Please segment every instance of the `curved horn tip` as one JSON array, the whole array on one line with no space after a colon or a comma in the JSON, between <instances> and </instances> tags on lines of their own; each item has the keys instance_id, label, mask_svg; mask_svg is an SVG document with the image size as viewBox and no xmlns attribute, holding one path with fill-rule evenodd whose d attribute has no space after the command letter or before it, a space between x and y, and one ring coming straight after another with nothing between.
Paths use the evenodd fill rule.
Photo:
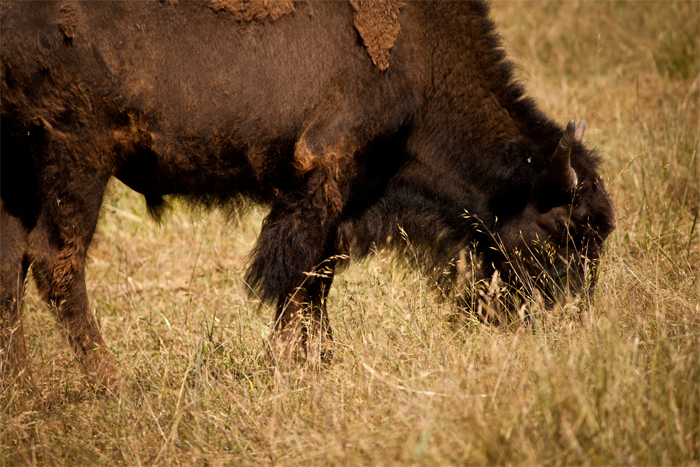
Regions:
<instances>
[{"instance_id":1,"label":"curved horn tip","mask_svg":"<svg viewBox=\"0 0 700 467\"><path fill-rule=\"evenodd\" d=\"M581 120L579 123L574 135L574 141L579 144L582 142L583 138L586 128L586 124L585 120Z\"/></svg>"},{"instance_id":2,"label":"curved horn tip","mask_svg":"<svg viewBox=\"0 0 700 467\"><path fill-rule=\"evenodd\" d=\"M566 128L559 142L557 150L555 153L555 158L564 156L568 159L570 151L571 146L573 142L575 130L575 120L571 119L568 123Z\"/></svg>"},{"instance_id":3,"label":"curved horn tip","mask_svg":"<svg viewBox=\"0 0 700 467\"><path fill-rule=\"evenodd\" d=\"M568 123L566 128L553 155L552 161L549 170L549 180L556 186L564 190L570 190L576 187L578 180L575 170L571 167L570 158L576 129L575 120L571 119Z\"/></svg>"}]
</instances>

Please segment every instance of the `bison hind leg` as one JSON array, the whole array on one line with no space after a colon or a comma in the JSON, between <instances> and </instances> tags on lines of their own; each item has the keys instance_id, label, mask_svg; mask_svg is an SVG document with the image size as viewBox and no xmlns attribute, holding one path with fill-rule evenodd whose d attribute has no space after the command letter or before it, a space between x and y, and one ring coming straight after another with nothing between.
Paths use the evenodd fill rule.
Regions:
<instances>
[{"instance_id":1,"label":"bison hind leg","mask_svg":"<svg viewBox=\"0 0 700 467\"><path fill-rule=\"evenodd\" d=\"M26 350L22 322L22 300L25 289L28 265L25 256L28 240L28 233L20 220L7 211L3 202L0 215L1 259L0 274L1 278L0 301L0 375L3 381L8 381L11 374L20 375L26 364Z\"/></svg>"},{"instance_id":2,"label":"bison hind leg","mask_svg":"<svg viewBox=\"0 0 700 467\"><path fill-rule=\"evenodd\" d=\"M108 174L82 171L77 168L72 171L72 176L57 180L43 197L48 200L43 204L36 224L28 235L27 257L32 265L32 273L39 291L52 310L76 355L86 375L99 388L118 390L121 383L121 376L115 359L109 350L89 305L85 279L85 264L88 250L97 224L101 202L108 179Z\"/></svg>"}]
</instances>

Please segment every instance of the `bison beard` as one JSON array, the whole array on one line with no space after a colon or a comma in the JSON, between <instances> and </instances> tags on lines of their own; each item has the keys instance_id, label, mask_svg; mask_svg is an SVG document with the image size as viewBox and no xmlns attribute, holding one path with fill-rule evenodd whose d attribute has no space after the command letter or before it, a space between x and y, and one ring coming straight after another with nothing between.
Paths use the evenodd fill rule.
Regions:
<instances>
[{"instance_id":1,"label":"bison beard","mask_svg":"<svg viewBox=\"0 0 700 467\"><path fill-rule=\"evenodd\" d=\"M514 80L484 2L399 2L382 9L387 17L363 21L367 4L332 2L286 3L282 12L277 5L230 2L2 2L2 164L0 336L3 374L23 368L26 352L22 330L21 300L29 266L42 297L50 304L88 376L109 388L118 384L118 370L90 310L85 287L85 261L108 180L114 176L145 196L150 212L159 218L172 195L208 206L268 205L270 210L252 254L247 279L264 300L277 303L272 357L291 359L318 359L329 354L316 351L332 339L325 303L340 258L361 258L377 247L407 252L426 270L454 281L468 251L480 258L480 275L487 278L496 272L516 290L540 289L553 300L559 290L581 290L586 269L597 262L604 240L613 228L613 212L597 171L598 159L582 142L584 125L561 127L542 114Z\"/></svg>"}]
</instances>

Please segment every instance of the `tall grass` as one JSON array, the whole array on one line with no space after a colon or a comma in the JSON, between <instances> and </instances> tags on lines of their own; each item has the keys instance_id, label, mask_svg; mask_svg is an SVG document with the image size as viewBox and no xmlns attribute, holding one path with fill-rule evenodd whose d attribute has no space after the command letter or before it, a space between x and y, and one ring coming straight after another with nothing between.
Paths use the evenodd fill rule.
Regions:
<instances>
[{"instance_id":1,"label":"tall grass","mask_svg":"<svg viewBox=\"0 0 700 467\"><path fill-rule=\"evenodd\" d=\"M532 302L532 318L494 327L458 313L454 304L437 301L425 277L379 254L338 277L330 296L330 314L336 340L333 364L323 369L305 367L281 373L268 365L265 354L273 311L251 296L241 278L246 256L254 242L263 213L255 213L237 222L177 204L162 227L148 221L142 200L117 182L110 187L90 261L87 284L95 313L127 380L127 388L119 398L93 392L85 381L62 334L32 287L27 295L25 320L32 380L22 385L3 380L0 398L0 465L103 464L153 465L308 464L635 464L700 465L700 172L698 158L700 127L700 3L696 2L495 2L492 10L530 92L552 116L588 120L587 140L604 156L603 174L617 210L617 229L610 237L594 298L583 307L571 302L548 312Z\"/></svg>"}]
</instances>

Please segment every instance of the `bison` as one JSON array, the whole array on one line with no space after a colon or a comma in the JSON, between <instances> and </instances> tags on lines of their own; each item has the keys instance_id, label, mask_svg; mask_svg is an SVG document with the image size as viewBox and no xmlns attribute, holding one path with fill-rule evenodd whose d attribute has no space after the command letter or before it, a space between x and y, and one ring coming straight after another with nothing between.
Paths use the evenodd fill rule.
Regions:
<instances>
[{"instance_id":1,"label":"bison","mask_svg":"<svg viewBox=\"0 0 700 467\"><path fill-rule=\"evenodd\" d=\"M405 233L424 269L442 268L454 276L466 248L478 258L479 275L487 278L497 274L516 291L538 290L554 300L562 289L581 292L613 226L613 211L597 170L599 159L582 141L585 124L560 126L541 112L516 81L485 2L266 2L222 0L202 2L152 1L66 2L2 2L1 325L3 373L22 367L26 358L20 303L29 266L42 298L50 304L87 376L108 388L118 383L118 370L88 305L84 265L107 183L113 176L144 196L152 216L160 220L169 197L181 197L207 206L270 207L251 257L246 279L264 301L277 303L273 334L279 354L304 358L310 334L332 339L325 304L334 273L347 254L360 259L374 249L406 250Z\"/></svg>"}]
</instances>

